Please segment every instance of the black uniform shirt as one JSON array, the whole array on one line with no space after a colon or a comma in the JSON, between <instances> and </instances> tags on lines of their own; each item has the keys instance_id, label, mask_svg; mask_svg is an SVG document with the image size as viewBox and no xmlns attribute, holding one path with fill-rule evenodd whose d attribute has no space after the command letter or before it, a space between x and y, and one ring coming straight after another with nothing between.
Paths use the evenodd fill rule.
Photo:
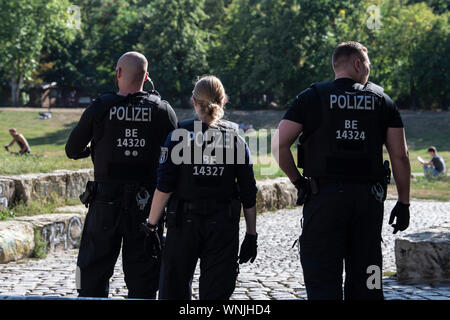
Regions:
<instances>
[{"instance_id":1,"label":"black uniform shirt","mask_svg":"<svg viewBox=\"0 0 450 320\"><path fill-rule=\"evenodd\" d=\"M69 136L65 149L67 156L72 159L78 159L85 158L91 155L91 149L87 145L94 140L96 135L100 134L103 129L102 123L109 110L103 105L101 99L94 100L91 104L83 113L80 120ZM156 136L150 138L155 146L155 152L158 153L154 158L154 163L149 163L149 170L156 171L157 161L159 154L160 146L162 146L168 133L175 129L178 123L176 115L170 104L161 99L157 107L159 112L155 112L155 117L152 121L152 125L157 125ZM141 91L128 96L134 99L151 99L152 95L145 91ZM117 96L118 100L126 97Z\"/></svg>"},{"instance_id":2,"label":"black uniform shirt","mask_svg":"<svg viewBox=\"0 0 450 320\"><path fill-rule=\"evenodd\" d=\"M296 122L303 125L303 134L307 137L315 130L319 127L321 119L321 106L319 97L316 90L309 88L300 93L294 100L285 114L283 118L284 119ZM388 128L403 128L403 123L400 114L396 105L387 94L384 94L385 106L383 110L383 118L384 128L382 128L385 137ZM353 86L356 82L354 80L347 78L341 78L334 81L335 85L345 90L354 91Z\"/></svg>"},{"instance_id":3,"label":"black uniform shirt","mask_svg":"<svg viewBox=\"0 0 450 320\"><path fill-rule=\"evenodd\" d=\"M240 198L244 208L252 208L256 203L256 195L257 191L255 177L254 179L253 165L251 159L250 151L244 139L239 136L237 138L242 140L245 145L245 164L236 164L237 168L236 172ZM166 156L161 159L158 169L157 185L157 189L162 192L168 193L173 192L176 190L178 179L178 166L174 164L170 156L173 148L179 141L172 141L172 131L168 136L164 145Z\"/></svg>"},{"instance_id":4,"label":"black uniform shirt","mask_svg":"<svg viewBox=\"0 0 450 320\"><path fill-rule=\"evenodd\" d=\"M435 155L431 160L432 163L435 168L438 172L443 172L445 168L445 164L443 158L439 155Z\"/></svg>"}]
</instances>

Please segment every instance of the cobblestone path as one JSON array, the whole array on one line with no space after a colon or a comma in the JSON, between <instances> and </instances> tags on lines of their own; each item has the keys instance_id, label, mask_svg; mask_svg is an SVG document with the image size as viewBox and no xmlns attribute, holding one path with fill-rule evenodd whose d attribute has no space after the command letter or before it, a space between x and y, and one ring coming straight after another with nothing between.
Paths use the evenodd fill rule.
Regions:
<instances>
[{"instance_id":1,"label":"cobblestone path","mask_svg":"<svg viewBox=\"0 0 450 320\"><path fill-rule=\"evenodd\" d=\"M298 253L297 247L291 248L300 231L301 209L291 209L265 213L258 216L258 228L259 238L258 257L254 263L241 265L237 286L232 299L305 299L306 295ZM75 269L77 249L53 254L42 260L27 260L0 265L0 295L54 296L73 297L77 295L75 288ZM386 299L443 299L450 300L450 285L414 284L401 284L391 277L384 277L384 291ZM413 201L411 207L411 225L407 232L414 232L421 229L450 221L450 202ZM391 229L387 224L389 214L395 202L387 200L385 208L385 217L383 229L383 240L384 272L388 271L395 272L394 241L398 235L393 235ZM114 275L111 280L110 297L115 298L121 298L126 297L127 292L123 277L121 262L119 258ZM193 286L194 298L198 296L198 269ZM245 230L243 220L241 226L242 234Z\"/></svg>"}]
</instances>

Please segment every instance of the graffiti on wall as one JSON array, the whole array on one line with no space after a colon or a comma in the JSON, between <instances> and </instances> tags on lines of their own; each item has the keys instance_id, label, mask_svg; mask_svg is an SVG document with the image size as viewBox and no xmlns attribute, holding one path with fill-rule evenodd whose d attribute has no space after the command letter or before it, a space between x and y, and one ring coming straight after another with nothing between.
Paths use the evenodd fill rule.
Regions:
<instances>
[{"instance_id":1,"label":"graffiti on wall","mask_svg":"<svg viewBox=\"0 0 450 320\"><path fill-rule=\"evenodd\" d=\"M46 244L45 250L49 251L54 251L60 248L61 249L65 250L74 248L78 248L80 242L82 230L82 222L80 218L74 215L69 221L67 225L63 222L57 222L50 224L44 226L42 230L42 237Z\"/></svg>"},{"instance_id":2,"label":"graffiti on wall","mask_svg":"<svg viewBox=\"0 0 450 320\"><path fill-rule=\"evenodd\" d=\"M4 187L0 186L0 210L4 209L8 207L8 201L7 197L3 196L3 188Z\"/></svg>"}]
</instances>

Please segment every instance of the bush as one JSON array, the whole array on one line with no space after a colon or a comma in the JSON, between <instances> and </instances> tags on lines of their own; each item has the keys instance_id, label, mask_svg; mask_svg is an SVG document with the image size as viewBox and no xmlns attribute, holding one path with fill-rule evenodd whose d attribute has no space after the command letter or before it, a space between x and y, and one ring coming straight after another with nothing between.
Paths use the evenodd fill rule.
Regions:
<instances>
[{"instance_id":1,"label":"bush","mask_svg":"<svg viewBox=\"0 0 450 320\"><path fill-rule=\"evenodd\" d=\"M4 221L8 219L13 218L15 217L15 213L9 209L7 208L3 208L5 209L0 210L0 221Z\"/></svg>"},{"instance_id":2,"label":"bush","mask_svg":"<svg viewBox=\"0 0 450 320\"><path fill-rule=\"evenodd\" d=\"M43 259L47 256L46 243L43 239L41 232L36 228L35 227L34 233L34 237L35 247L31 255L31 258L42 259Z\"/></svg>"}]
</instances>

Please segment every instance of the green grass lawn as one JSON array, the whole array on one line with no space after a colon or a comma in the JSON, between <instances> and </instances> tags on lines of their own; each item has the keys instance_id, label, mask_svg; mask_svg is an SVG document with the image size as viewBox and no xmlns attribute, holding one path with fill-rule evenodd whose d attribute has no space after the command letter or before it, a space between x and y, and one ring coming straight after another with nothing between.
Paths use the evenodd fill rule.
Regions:
<instances>
[{"instance_id":1,"label":"green grass lawn","mask_svg":"<svg viewBox=\"0 0 450 320\"><path fill-rule=\"evenodd\" d=\"M14 127L28 139L33 155L29 156L14 156L0 150L0 175L9 175L26 173L49 172L59 169L69 169L73 170L92 167L90 158L76 161L70 160L65 156L64 147L71 130L76 124L81 114L82 110L54 110L52 119L46 120L38 120L39 109L31 111L6 110L0 108L0 145L2 146L12 141L7 128ZM416 173L422 172L422 166L417 160L418 155L428 160L427 148L431 145L436 146L443 157L450 163L450 114L429 112L417 113L408 112L403 114L410 154L412 171ZM228 119L238 122L252 123L257 130L275 128L284 112L276 111L227 111ZM450 184L449 180L439 181L429 181L425 179L420 179L412 184L412 195L417 198L450 200ZM253 156L256 179L280 177L285 176L274 163L270 153L257 157ZM178 117L182 120L192 116L192 110L177 110ZM260 137L267 142L267 150L270 150L270 129ZM296 159L296 145L291 148ZM11 151L18 151L17 144ZM272 169L268 171L269 165L271 161ZM387 159L387 151L384 155Z\"/></svg>"},{"instance_id":2,"label":"green grass lawn","mask_svg":"<svg viewBox=\"0 0 450 320\"><path fill-rule=\"evenodd\" d=\"M49 172L60 169L74 169L87 168L92 166L90 159L85 159L78 161L74 161L67 158L65 154L64 147L68 137L71 131L78 121L82 111L66 112L54 112L52 119L46 120L42 120L38 119L38 110L34 111L13 111L0 109L0 145L2 146L9 143L12 139L8 131L9 127L14 127L25 136L31 147L32 155L28 156L19 156L11 155L5 152L2 147L0 151L0 175L9 175L26 173ZM18 151L19 147L15 144L9 149L12 151Z\"/></svg>"}]
</instances>

